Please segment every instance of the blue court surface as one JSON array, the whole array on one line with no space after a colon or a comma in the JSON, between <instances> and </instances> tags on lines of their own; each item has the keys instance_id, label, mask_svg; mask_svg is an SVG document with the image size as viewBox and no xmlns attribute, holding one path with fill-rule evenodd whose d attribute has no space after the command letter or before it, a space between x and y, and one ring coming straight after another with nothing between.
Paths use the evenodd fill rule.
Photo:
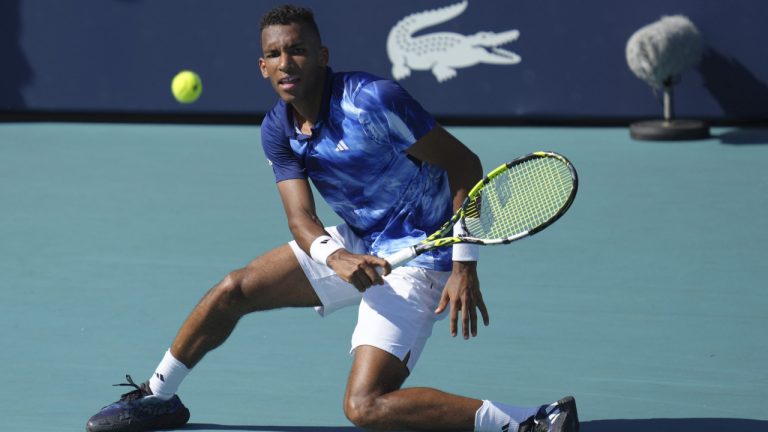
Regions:
<instances>
[{"instance_id":1,"label":"blue court surface","mask_svg":"<svg viewBox=\"0 0 768 432\"><path fill-rule=\"evenodd\" d=\"M572 393L577 399L584 432L714 431L768 431L768 259L768 172L768 130L718 128L710 140L671 143L632 141L626 128L453 128L449 129L481 156L486 172L509 159L537 150L554 150L569 156L580 174L580 188L573 207L559 222L529 240L482 250L480 276L492 323L470 342L449 337L446 320L440 323L406 386L429 386L460 394L520 405L538 405ZM120 395L126 372L140 382L149 377L184 319L202 295L225 274L290 238L272 174L260 149L258 126L230 126L7 123L0 125L0 325L3 330L0 357L0 429L13 432L82 431L88 417ZM187 431L355 431L342 413L341 402L351 359L347 352L357 310L350 308L322 319L312 310L280 310L245 317L227 343L207 356L182 385L180 395L193 414ZM320 215L327 225L339 222L324 206Z\"/></svg>"}]
</instances>

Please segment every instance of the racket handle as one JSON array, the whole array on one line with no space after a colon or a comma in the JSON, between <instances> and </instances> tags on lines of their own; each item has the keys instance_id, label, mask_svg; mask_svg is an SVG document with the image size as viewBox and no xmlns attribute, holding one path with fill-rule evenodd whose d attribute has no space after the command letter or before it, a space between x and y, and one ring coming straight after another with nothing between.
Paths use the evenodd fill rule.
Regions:
<instances>
[{"instance_id":1,"label":"racket handle","mask_svg":"<svg viewBox=\"0 0 768 432\"><path fill-rule=\"evenodd\" d=\"M384 258L389 262L392 269L394 269L401 266L417 256L416 252L415 247L408 247ZM380 274L384 273L382 267L377 267L377 272Z\"/></svg>"}]
</instances>

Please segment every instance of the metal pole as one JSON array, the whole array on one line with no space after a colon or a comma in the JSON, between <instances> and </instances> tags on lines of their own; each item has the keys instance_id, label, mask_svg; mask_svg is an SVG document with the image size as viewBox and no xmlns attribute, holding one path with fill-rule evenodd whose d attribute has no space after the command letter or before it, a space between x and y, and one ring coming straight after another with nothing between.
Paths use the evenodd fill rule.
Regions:
<instances>
[{"instance_id":1,"label":"metal pole","mask_svg":"<svg viewBox=\"0 0 768 432\"><path fill-rule=\"evenodd\" d=\"M664 122L668 123L672 121L673 110L674 108L672 105L672 90L673 80L670 78L664 81Z\"/></svg>"},{"instance_id":2,"label":"metal pole","mask_svg":"<svg viewBox=\"0 0 768 432\"><path fill-rule=\"evenodd\" d=\"M663 103L664 113L664 119L667 123L671 121L673 116L673 104L672 89L672 85L669 80L664 83Z\"/></svg>"}]
</instances>

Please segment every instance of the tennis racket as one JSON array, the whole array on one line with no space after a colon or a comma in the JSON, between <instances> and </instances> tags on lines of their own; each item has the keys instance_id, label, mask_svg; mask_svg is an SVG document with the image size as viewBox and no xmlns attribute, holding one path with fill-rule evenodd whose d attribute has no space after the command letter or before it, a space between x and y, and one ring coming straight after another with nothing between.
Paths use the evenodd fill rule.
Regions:
<instances>
[{"instance_id":1,"label":"tennis racket","mask_svg":"<svg viewBox=\"0 0 768 432\"><path fill-rule=\"evenodd\" d=\"M403 249L385 258L393 269L432 249L463 243L485 245L506 244L532 235L544 229L560 218L571 206L578 188L578 177L573 165L562 155L552 152L540 151L524 156L502 165L492 171L471 189L461 207L440 229L418 244ZM458 236L453 236L453 227L458 221L466 234Z\"/></svg>"}]
</instances>

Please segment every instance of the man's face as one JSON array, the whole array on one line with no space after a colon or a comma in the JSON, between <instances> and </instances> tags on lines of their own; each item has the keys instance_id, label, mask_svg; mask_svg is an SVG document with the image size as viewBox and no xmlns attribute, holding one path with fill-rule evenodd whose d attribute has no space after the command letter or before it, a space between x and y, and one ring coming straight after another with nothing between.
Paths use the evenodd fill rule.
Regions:
<instances>
[{"instance_id":1,"label":"man's face","mask_svg":"<svg viewBox=\"0 0 768 432\"><path fill-rule=\"evenodd\" d=\"M322 72L328 63L328 50L320 45L319 37L307 26L301 23L292 23L287 25L272 25L263 29L261 36L263 55L259 60L259 64L262 75L265 79L269 79L279 97L288 103L301 103L311 99L323 90Z\"/></svg>"}]
</instances>

